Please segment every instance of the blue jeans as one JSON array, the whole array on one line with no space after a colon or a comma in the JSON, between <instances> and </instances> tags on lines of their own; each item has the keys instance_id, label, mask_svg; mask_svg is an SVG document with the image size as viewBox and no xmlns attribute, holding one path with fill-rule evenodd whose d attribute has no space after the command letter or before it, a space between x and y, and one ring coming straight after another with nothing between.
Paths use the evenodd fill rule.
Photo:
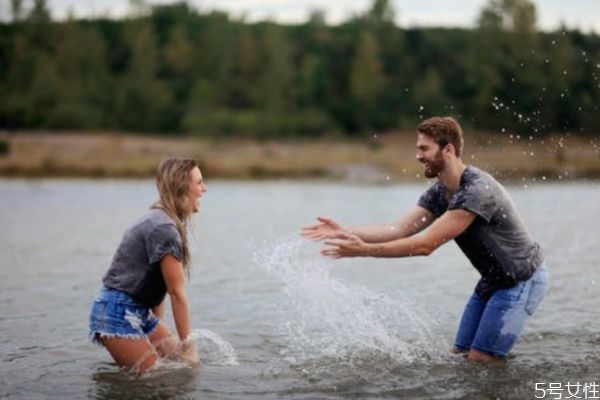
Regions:
<instances>
[{"instance_id":1,"label":"blue jeans","mask_svg":"<svg viewBox=\"0 0 600 400\"><path fill-rule=\"evenodd\" d=\"M505 356L511 349L520 335L527 320L535 311L542 299L549 283L548 271L544 263L535 272L530 279L518 283L513 287L496 291L487 302L483 300L474 292L466 306L459 327L455 343L455 348L460 351L468 351L473 349L485 354L495 356Z\"/></svg>"},{"instance_id":2,"label":"blue jeans","mask_svg":"<svg viewBox=\"0 0 600 400\"><path fill-rule=\"evenodd\" d=\"M159 318L153 314L151 310L140 304L125 292L105 287L103 287L98 297L95 299L90 312L89 331L89 339L97 343L100 337L112 338L145 339L155 330L159 323Z\"/></svg>"}]
</instances>

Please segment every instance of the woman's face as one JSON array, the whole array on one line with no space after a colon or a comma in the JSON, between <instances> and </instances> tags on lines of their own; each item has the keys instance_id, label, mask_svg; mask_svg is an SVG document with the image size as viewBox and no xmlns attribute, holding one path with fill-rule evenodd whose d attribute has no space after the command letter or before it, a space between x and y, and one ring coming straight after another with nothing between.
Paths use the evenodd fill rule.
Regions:
<instances>
[{"instance_id":1,"label":"woman's face","mask_svg":"<svg viewBox=\"0 0 600 400\"><path fill-rule=\"evenodd\" d=\"M190 173L190 182L188 195L192 208L192 212L195 213L199 211L200 207L199 201L203 194L207 191L207 187L204 183L202 175L200 170L198 167L194 167Z\"/></svg>"}]
</instances>

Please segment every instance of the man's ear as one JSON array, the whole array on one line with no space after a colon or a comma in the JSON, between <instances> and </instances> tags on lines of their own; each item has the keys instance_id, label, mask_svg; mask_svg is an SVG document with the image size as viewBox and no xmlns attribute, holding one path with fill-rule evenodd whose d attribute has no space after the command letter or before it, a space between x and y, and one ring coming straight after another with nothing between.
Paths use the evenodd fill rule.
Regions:
<instances>
[{"instance_id":1,"label":"man's ear","mask_svg":"<svg viewBox=\"0 0 600 400\"><path fill-rule=\"evenodd\" d=\"M448 143L444 148L444 152L449 155L453 155L456 156L456 150L452 143Z\"/></svg>"}]
</instances>

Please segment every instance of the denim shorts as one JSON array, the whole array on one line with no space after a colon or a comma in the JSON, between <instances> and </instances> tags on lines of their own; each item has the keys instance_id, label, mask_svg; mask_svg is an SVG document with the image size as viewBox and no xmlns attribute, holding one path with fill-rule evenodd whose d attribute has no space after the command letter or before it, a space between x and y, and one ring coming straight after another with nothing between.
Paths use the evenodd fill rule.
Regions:
<instances>
[{"instance_id":1,"label":"denim shorts","mask_svg":"<svg viewBox=\"0 0 600 400\"><path fill-rule=\"evenodd\" d=\"M474 292L466 306L459 327L455 343L455 349L462 351L476 350L484 354L503 357L510 351L520 335L527 320L534 312L540 303L547 288L549 280L547 267L543 263L529 279L518 283L513 287L496 291L486 303Z\"/></svg>"},{"instance_id":2,"label":"denim shorts","mask_svg":"<svg viewBox=\"0 0 600 400\"><path fill-rule=\"evenodd\" d=\"M108 288L104 286L92 306L90 314L89 329L89 338L94 342L99 343L99 337L113 338L140 339L147 339L151 333L155 330L159 322L159 318L153 314L151 310L139 303L126 293L115 289Z\"/></svg>"}]
</instances>

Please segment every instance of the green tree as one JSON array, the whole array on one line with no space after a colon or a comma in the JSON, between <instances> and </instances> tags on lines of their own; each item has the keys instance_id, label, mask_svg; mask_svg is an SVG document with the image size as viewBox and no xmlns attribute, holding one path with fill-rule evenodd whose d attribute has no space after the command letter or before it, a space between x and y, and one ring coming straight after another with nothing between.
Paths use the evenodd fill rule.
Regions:
<instances>
[{"instance_id":1,"label":"green tree","mask_svg":"<svg viewBox=\"0 0 600 400\"><path fill-rule=\"evenodd\" d=\"M164 82L158 79L159 55L154 30L148 18L137 18L128 23L125 30L125 40L130 52L128 64L124 75L118 78L115 107L118 126L128 130L137 130L150 132L164 130L168 124L166 117L173 100L172 91Z\"/></svg>"},{"instance_id":2,"label":"green tree","mask_svg":"<svg viewBox=\"0 0 600 400\"><path fill-rule=\"evenodd\" d=\"M427 69L424 75L416 84L414 90L414 100L418 105L420 113L422 112L426 115L439 115L445 113L448 100L445 95L442 78L436 68L430 65Z\"/></svg>"},{"instance_id":3,"label":"green tree","mask_svg":"<svg viewBox=\"0 0 600 400\"><path fill-rule=\"evenodd\" d=\"M22 20L24 11L23 8L23 0L11 0L11 5L12 21L14 22L18 22Z\"/></svg>"},{"instance_id":4,"label":"green tree","mask_svg":"<svg viewBox=\"0 0 600 400\"><path fill-rule=\"evenodd\" d=\"M258 106L264 110L271 112L280 112L286 109L290 106L290 97L292 80L294 75L294 68L291 57L292 56L290 44L284 30L279 26L269 22L266 26L262 34L261 41L262 69L257 83L258 99Z\"/></svg>"},{"instance_id":5,"label":"green tree","mask_svg":"<svg viewBox=\"0 0 600 400\"><path fill-rule=\"evenodd\" d=\"M350 92L356 105L356 116L358 119L358 127L365 128L371 126L373 121L373 114L377 105L377 100L381 93L386 81L382 68L379 52L379 48L373 34L367 30L360 33L360 34L353 59L350 74Z\"/></svg>"},{"instance_id":6,"label":"green tree","mask_svg":"<svg viewBox=\"0 0 600 400\"><path fill-rule=\"evenodd\" d=\"M171 30L168 41L163 51L164 58L167 69L171 71L174 75L184 77L190 75L193 65L193 59L194 49L193 45L188 38L185 26L177 25Z\"/></svg>"},{"instance_id":7,"label":"green tree","mask_svg":"<svg viewBox=\"0 0 600 400\"><path fill-rule=\"evenodd\" d=\"M235 129L230 122L229 109L230 101L235 95L236 82L234 76L236 56L235 52L237 39L235 29L226 13L213 12L209 15L201 18L201 28L196 31L193 41L195 47L191 91L183 120L183 125L186 131L195 133L215 135L221 130L220 126L230 131Z\"/></svg>"},{"instance_id":8,"label":"green tree","mask_svg":"<svg viewBox=\"0 0 600 400\"><path fill-rule=\"evenodd\" d=\"M535 6L528 0L490 0L488 4L481 12L478 29L473 39L468 64L469 82L474 93L470 108L483 126L497 127L498 124L530 134L536 132L540 123L539 116L539 92L544 85L543 77L539 74L541 63L539 37L536 27L536 15Z\"/></svg>"},{"instance_id":9,"label":"green tree","mask_svg":"<svg viewBox=\"0 0 600 400\"><path fill-rule=\"evenodd\" d=\"M366 18L368 22L375 26L380 26L386 24L393 24L394 22L395 12L389 0L374 0L372 5L370 9L367 13Z\"/></svg>"},{"instance_id":10,"label":"green tree","mask_svg":"<svg viewBox=\"0 0 600 400\"><path fill-rule=\"evenodd\" d=\"M544 93L547 106L546 113L546 128L549 130L559 130L563 131L575 128L578 124L578 114L577 112L575 87L574 82L581 78L580 73L581 65L577 65L576 55L576 51L572 43L570 36L566 34L566 28L564 27L557 33L553 34L550 38L549 49L547 61L548 82Z\"/></svg>"},{"instance_id":11,"label":"green tree","mask_svg":"<svg viewBox=\"0 0 600 400\"><path fill-rule=\"evenodd\" d=\"M11 78L2 108L7 111L9 123L22 124L27 127L36 126L43 126L47 112L54 105L56 93L60 90L55 81L56 76L52 62L55 40L55 30L51 23L50 14L45 0L35 0L33 7L21 24L16 28L15 33L9 70Z\"/></svg>"},{"instance_id":12,"label":"green tree","mask_svg":"<svg viewBox=\"0 0 600 400\"><path fill-rule=\"evenodd\" d=\"M236 72L234 75L235 84L234 95L235 102L232 104L237 108L252 108L256 103L256 93L255 88L260 69L260 58L257 41L252 33L249 29L244 29L238 37L237 46Z\"/></svg>"},{"instance_id":13,"label":"green tree","mask_svg":"<svg viewBox=\"0 0 600 400\"><path fill-rule=\"evenodd\" d=\"M52 128L72 128L95 129L105 127L103 117L110 100L107 89L110 85L109 75L106 69L106 49L103 41L93 27L81 28L76 20L70 19L56 28L56 47L48 66L53 78L49 83L53 86L55 95L54 104L46 110L45 125Z\"/></svg>"}]
</instances>

